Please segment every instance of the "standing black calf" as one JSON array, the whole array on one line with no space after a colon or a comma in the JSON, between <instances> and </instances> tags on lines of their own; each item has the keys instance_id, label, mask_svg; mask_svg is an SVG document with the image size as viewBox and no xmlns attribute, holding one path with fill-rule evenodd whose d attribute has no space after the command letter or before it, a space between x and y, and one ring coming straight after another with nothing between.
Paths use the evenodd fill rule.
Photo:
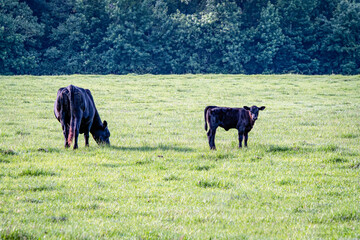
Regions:
<instances>
[{"instance_id":1,"label":"standing black calf","mask_svg":"<svg viewBox=\"0 0 360 240\"><path fill-rule=\"evenodd\" d=\"M215 144L215 138L216 130L219 126L223 128L227 131L232 128L236 128L238 131L239 144L239 148L243 147L242 146L242 141L244 136L244 143L246 148L247 146L248 134L251 130L254 124L258 117L259 110L264 110L265 106L258 108L257 106L253 106L250 108L246 106L242 108L232 108L212 106L207 106L204 111L205 123L205 130L207 131L209 124L209 130L207 133L210 149L216 149Z\"/></svg>"},{"instance_id":2,"label":"standing black calf","mask_svg":"<svg viewBox=\"0 0 360 240\"><path fill-rule=\"evenodd\" d=\"M85 142L85 146L89 146L89 131L93 136L93 137L98 144L104 143L106 144L110 144L109 137L110 137L110 133L107 127L107 121L101 122L101 120L97 110L92 96L90 90L81 88L71 85L67 86L69 87L59 89L57 93L57 98L54 105L54 113L59 122L61 123L65 140L65 147L69 148L74 137L75 137L74 149L78 148L78 137L79 133L84 133Z\"/></svg>"}]
</instances>

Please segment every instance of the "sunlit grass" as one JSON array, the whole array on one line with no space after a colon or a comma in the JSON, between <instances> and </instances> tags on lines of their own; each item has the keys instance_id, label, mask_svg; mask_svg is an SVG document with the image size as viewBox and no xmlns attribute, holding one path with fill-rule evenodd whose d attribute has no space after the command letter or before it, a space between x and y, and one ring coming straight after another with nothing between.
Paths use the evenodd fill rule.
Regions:
<instances>
[{"instance_id":1,"label":"sunlit grass","mask_svg":"<svg viewBox=\"0 0 360 240\"><path fill-rule=\"evenodd\" d=\"M360 113L359 76L310 76L288 75L261 76L225 75L186 75L174 76L132 75L122 76L75 75L71 76L28 76L0 77L0 238L7 239L71 238L80 239L122 238L127 239L220 239L360 238L359 170L360 158ZM54 117L53 106L58 88L70 85L77 85L91 90L101 118L109 123L111 147L100 147L91 139L89 148L85 148L84 138L79 136L79 150L64 149L61 126ZM217 151L210 151L204 127L203 109L208 105L239 107L253 105L266 105L249 136L249 148L238 150L237 131L219 129L216 136Z\"/></svg>"}]
</instances>

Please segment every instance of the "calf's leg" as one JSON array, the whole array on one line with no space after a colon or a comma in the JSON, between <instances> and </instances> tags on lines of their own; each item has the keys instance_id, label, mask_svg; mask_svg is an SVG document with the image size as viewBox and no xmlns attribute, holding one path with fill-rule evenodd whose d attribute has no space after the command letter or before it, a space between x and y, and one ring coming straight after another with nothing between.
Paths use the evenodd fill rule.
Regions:
<instances>
[{"instance_id":1,"label":"calf's leg","mask_svg":"<svg viewBox=\"0 0 360 240\"><path fill-rule=\"evenodd\" d=\"M243 131L239 130L238 129L238 134L239 144L239 148L242 148L243 134L244 134Z\"/></svg>"},{"instance_id":2,"label":"calf's leg","mask_svg":"<svg viewBox=\"0 0 360 240\"><path fill-rule=\"evenodd\" d=\"M212 149L211 140L212 136L212 132L210 128L207 133L208 141L210 148L211 149Z\"/></svg>"},{"instance_id":3,"label":"calf's leg","mask_svg":"<svg viewBox=\"0 0 360 240\"><path fill-rule=\"evenodd\" d=\"M215 144L215 140L216 128L210 128L208 132L207 133L209 144L211 150L216 150Z\"/></svg>"},{"instance_id":4,"label":"calf's leg","mask_svg":"<svg viewBox=\"0 0 360 240\"><path fill-rule=\"evenodd\" d=\"M248 133L245 133L244 136L244 143L245 147L247 147L248 135Z\"/></svg>"}]
</instances>

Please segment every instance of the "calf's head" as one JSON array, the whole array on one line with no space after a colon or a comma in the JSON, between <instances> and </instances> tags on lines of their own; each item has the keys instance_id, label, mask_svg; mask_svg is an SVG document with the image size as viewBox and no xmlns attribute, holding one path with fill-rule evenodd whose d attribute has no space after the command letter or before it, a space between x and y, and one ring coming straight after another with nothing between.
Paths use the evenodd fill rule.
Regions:
<instances>
[{"instance_id":1,"label":"calf's head","mask_svg":"<svg viewBox=\"0 0 360 240\"><path fill-rule=\"evenodd\" d=\"M110 145L109 136L110 138L110 132L107 126L107 122L105 121L103 121L103 123L101 127L93 132L93 137L98 144L105 144Z\"/></svg>"},{"instance_id":2,"label":"calf's head","mask_svg":"<svg viewBox=\"0 0 360 240\"><path fill-rule=\"evenodd\" d=\"M265 106L260 107L254 106L250 107L246 106L242 107L246 110L250 111L251 116L254 122L255 121L256 121L258 117L259 111L261 111L265 109Z\"/></svg>"}]
</instances>

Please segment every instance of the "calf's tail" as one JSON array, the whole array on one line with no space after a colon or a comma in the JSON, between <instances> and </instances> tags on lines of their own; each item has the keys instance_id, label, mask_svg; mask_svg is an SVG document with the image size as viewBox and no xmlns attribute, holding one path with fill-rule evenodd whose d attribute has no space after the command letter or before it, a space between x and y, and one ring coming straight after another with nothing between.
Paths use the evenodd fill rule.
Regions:
<instances>
[{"instance_id":1,"label":"calf's tail","mask_svg":"<svg viewBox=\"0 0 360 240\"><path fill-rule=\"evenodd\" d=\"M207 106L204 111L204 115L205 125L205 131L209 130L208 129L207 122L207 115L206 117L208 108Z\"/></svg>"},{"instance_id":2,"label":"calf's tail","mask_svg":"<svg viewBox=\"0 0 360 240\"><path fill-rule=\"evenodd\" d=\"M216 108L216 106L207 106L204 111L205 128L205 132L206 131L208 130L208 126L207 122L208 118L208 111L212 109L212 108Z\"/></svg>"}]
</instances>

